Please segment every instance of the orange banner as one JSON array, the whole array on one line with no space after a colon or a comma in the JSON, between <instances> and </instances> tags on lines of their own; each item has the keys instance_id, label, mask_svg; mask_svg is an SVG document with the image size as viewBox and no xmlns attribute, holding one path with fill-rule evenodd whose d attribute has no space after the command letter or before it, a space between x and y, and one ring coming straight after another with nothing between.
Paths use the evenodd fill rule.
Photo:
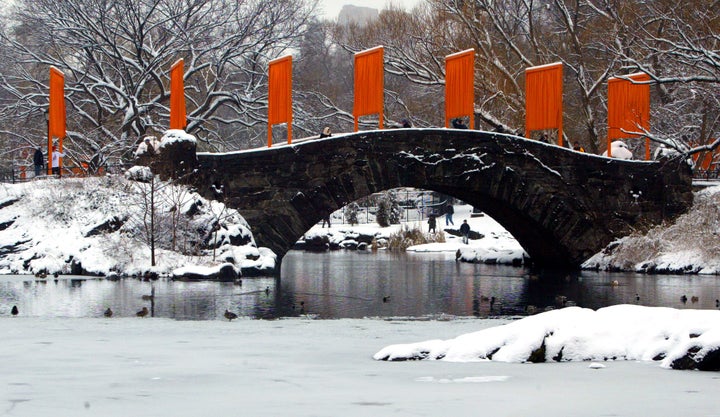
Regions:
<instances>
[{"instance_id":1,"label":"orange banner","mask_svg":"<svg viewBox=\"0 0 720 417\"><path fill-rule=\"evenodd\" d=\"M563 147L563 132L562 119L563 105L562 101L563 73L563 67L562 62L528 68L525 70L526 76L526 137L530 138L530 132L534 130L540 130L558 128L558 144Z\"/></svg>"},{"instance_id":2,"label":"orange banner","mask_svg":"<svg viewBox=\"0 0 720 417\"><path fill-rule=\"evenodd\" d=\"M650 77L644 73L637 73L626 76L630 80L622 78L613 77L608 80L608 133L607 137L608 155L610 156L610 145L612 141L621 138L636 138L643 136L624 133L622 130L636 132L643 130L649 130L650 110L650 85L648 84ZM650 159L650 141L646 137L646 160ZM643 84L634 84L631 80L637 82L646 82Z\"/></svg>"},{"instance_id":3,"label":"orange banner","mask_svg":"<svg viewBox=\"0 0 720 417\"><path fill-rule=\"evenodd\" d=\"M354 130L358 131L358 121L361 116L372 114L379 114L379 130L383 127L384 95L384 50L382 46L378 46L364 51L359 52L354 55L354 107L353 111L354 119Z\"/></svg>"},{"instance_id":4,"label":"orange banner","mask_svg":"<svg viewBox=\"0 0 720 417\"><path fill-rule=\"evenodd\" d=\"M184 88L184 63L183 59L178 59L172 66L170 72L170 129L185 129L187 124L186 115L186 106Z\"/></svg>"},{"instance_id":5,"label":"orange banner","mask_svg":"<svg viewBox=\"0 0 720 417\"><path fill-rule=\"evenodd\" d=\"M446 66L445 95L445 128L449 127L451 119L463 116L470 116L470 128L474 128L474 49L469 49L464 51L446 56L445 61Z\"/></svg>"},{"instance_id":6,"label":"orange banner","mask_svg":"<svg viewBox=\"0 0 720 417\"><path fill-rule=\"evenodd\" d=\"M272 124L287 123L287 144L292 143L292 56L288 55L274 60L269 63L269 69L268 116L268 147L272 146Z\"/></svg>"},{"instance_id":7,"label":"orange banner","mask_svg":"<svg viewBox=\"0 0 720 417\"><path fill-rule=\"evenodd\" d=\"M51 66L49 73L49 98L48 121L47 132L48 130L48 174L51 174L52 148L54 139L58 139L58 151L62 153L63 149L63 140L66 135L66 109L64 97L64 90L65 78L63 73L56 68ZM59 161L59 168L62 169L62 157Z\"/></svg>"}]
</instances>

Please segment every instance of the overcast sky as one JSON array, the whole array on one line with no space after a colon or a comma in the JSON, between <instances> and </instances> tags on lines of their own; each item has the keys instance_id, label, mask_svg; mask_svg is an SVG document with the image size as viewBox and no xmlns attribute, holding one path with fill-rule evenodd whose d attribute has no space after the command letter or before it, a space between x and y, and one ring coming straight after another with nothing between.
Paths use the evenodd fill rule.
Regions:
<instances>
[{"instance_id":1,"label":"overcast sky","mask_svg":"<svg viewBox=\"0 0 720 417\"><path fill-rule=\"evenodd\" d=\"M370 7L378 9L383 9L391 2L394 4L399 5L407 9L410 9L423 0L320 0L320 6L323 10L324 16L329 19L336 19L343 5L348 4L365 7Z\"/></svg>"}]
</instances>

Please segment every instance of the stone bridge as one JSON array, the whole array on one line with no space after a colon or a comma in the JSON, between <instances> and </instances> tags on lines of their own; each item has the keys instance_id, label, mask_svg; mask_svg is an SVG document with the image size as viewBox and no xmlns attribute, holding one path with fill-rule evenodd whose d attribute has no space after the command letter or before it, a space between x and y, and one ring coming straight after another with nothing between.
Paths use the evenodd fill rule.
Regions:
<instances>
[{"instance_id":1,"label":"stone bridge","mask_svg":"<svg viewBox=\"0 0 720 417\"><path fill-rule=\"evenodd\" d=\"M514 136L469 130L429 129L396 129L361 132L259 149L222 154L196 153L193 144L162 149L162 157L154 167L164 177L176 177L192 171L187 177L205 197L221 200L241 213L250 225L257 244L272 249L280 260L303 234L326 215L370 194L399 187L412 187L439 192L459 199L490 215L515 237L538 266L574 268L617 238L682 214L692 203L691 169L681 158L653 162L616 160L578 152Z\"/></svg>"}]
</instances>

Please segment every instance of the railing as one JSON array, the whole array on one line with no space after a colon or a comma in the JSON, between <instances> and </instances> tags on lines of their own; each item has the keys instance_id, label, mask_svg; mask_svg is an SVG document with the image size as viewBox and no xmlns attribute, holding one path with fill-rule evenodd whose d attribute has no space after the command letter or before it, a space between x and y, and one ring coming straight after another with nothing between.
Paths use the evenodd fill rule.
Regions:
<instances>
[{"instance_id":1,"label":"railing","mask_svg":"<svg viewBox=\"0 0 720 417\"><path fill-rule=\"evenodd\" d=\"M714 180L720 178L720 168L712 168L708 169L697 169L693 170L693 179L706 180Z\"/></svg>"},{"instance_id":2,"label":"railing","mask_svg":"<svg viewBox=\"0 0 720 417\"><path fill-rule=\"evenodd\" d=\"M5 183L16 183L58 177L55 175L48 175L45 165L39 176L35 176L33 165L14 165L9 168L0 168L0 182ZM71 177L75 178L79 177L100 176L110 173L114 174L123 172L130 165L124 164L107 164L98 168L94 173L88 167L68 166L63 166L62 171L62 177Z\"/></svg>"}]
</instances>

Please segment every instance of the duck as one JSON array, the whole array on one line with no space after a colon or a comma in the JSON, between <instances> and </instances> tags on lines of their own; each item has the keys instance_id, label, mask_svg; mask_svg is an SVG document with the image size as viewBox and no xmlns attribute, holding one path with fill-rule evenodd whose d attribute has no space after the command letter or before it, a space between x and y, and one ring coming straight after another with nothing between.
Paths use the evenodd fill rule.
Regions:
<instances>
[{"instance_id":1,"label":"duck","mask_svg":"<svg viewBox=\"0 0 720 417\"><path fill-rule=\"evenodd\" d=\"M610 282L612 287L616 287L619 286L619 282L618 280L614 280Z\"/></svg>"},{"instance_id":2,"label":"duck","mask_svg":"<svg viewBox=\"0 0 720 417\"><path fill-rule=\"evenodd\" d=\"M143 307L142 310L138 311L136 314L137 317L146 317L149 313L149 311L147 307Z\"/></svg>"},{"instance_id":3,"label":"duck","mask_svg":"<svg viewBox=\"0 0 720 417\"><path fill-rule=\"evenodd\" d=\"M224 317L230 321L237 318L238 317L237 314L230 311L226 309L224 313Z\"/></svg>"},{"instance_id":4,"label":"duck","mask_svg":"<svg viewBox=\"0 0 720 417\"><path fill-rule=\"evenodd\" d=\"M14 316L17 316L19 314L19 310L17 306L15 305L14 304L11 310L11 314Z\"/></svg>"},{"instance_id":5,"label":"duck","mask_svg":"<svg viewBox=\"0 0 720 417\"><path fill-rule=\"evenodd\" d=\"M382 300L383 300L384 303L386 303L390 301L390 296L384 296Z\"/></svg>"},{"instance_id":6,"label":"duck","mask_svg":"<svg viewBox=\"0 0 720 417\"><path fill-rule=\"evenodd\" d=\"M683 304L685 304L688 300L688 299L686 295L682 295L680 299Z\"/></svg>"},{"instance_id":7,"label":"duck","mask_svg":"<svg viewBox=\"0 0 720 417\"><path fill-rule=\"evenodd\" d=\"M108 318L112 317L113 316L113 312L109 306L104 312L104 316Z\"/></svg>"},{"instance_id":8,"label":"duck","mask_svg":"<svg viewBox=\"0 0 720 417\"><path fill-rule=\"evenodd\" d=\"M47 273L45 272L39 272L35 274L35 277L42 279L45 279L47 277Z\"/></svg>"},{"instance_id":9,"label":"duck","mask_svg":"<svg viewBox=\"0 0 720 417\"><path fill-rule=\"evenodd\" d=\"M640 297L638 293L636 293L635 296L635 301L638 302L640 301Z\"/></svg>"},{"instance_id":10,"label":"duck","mask_svg":"<svg viewBox=\"0 0 720 417\"><path fill-rule=\"evenodd\" d=\"M142 295L141 298L143 300L149 301L150 300L154 300L154 287L151 287L151 294L149 295Z\"/></svg>"},{"instance_id":11,"label":"duck","mask_svg":"<svg viewBox=\"0 0 720 417\"><path fill-rule=\"evenodd\" d=\"M692 296L691 298L691 302L693 303L697 303L699 301L699 297L697 296Z\"/></svg>"},{"instance_id":12,"label":"duck","mask_svg":"<svg viewBox=\"0 0 720 417\"><path fill-rule=\"evenodd\" d=\"M720 308L720 299L716 299L715 302L715 306L719 308Z\"/></svg>"}]
</instances>

